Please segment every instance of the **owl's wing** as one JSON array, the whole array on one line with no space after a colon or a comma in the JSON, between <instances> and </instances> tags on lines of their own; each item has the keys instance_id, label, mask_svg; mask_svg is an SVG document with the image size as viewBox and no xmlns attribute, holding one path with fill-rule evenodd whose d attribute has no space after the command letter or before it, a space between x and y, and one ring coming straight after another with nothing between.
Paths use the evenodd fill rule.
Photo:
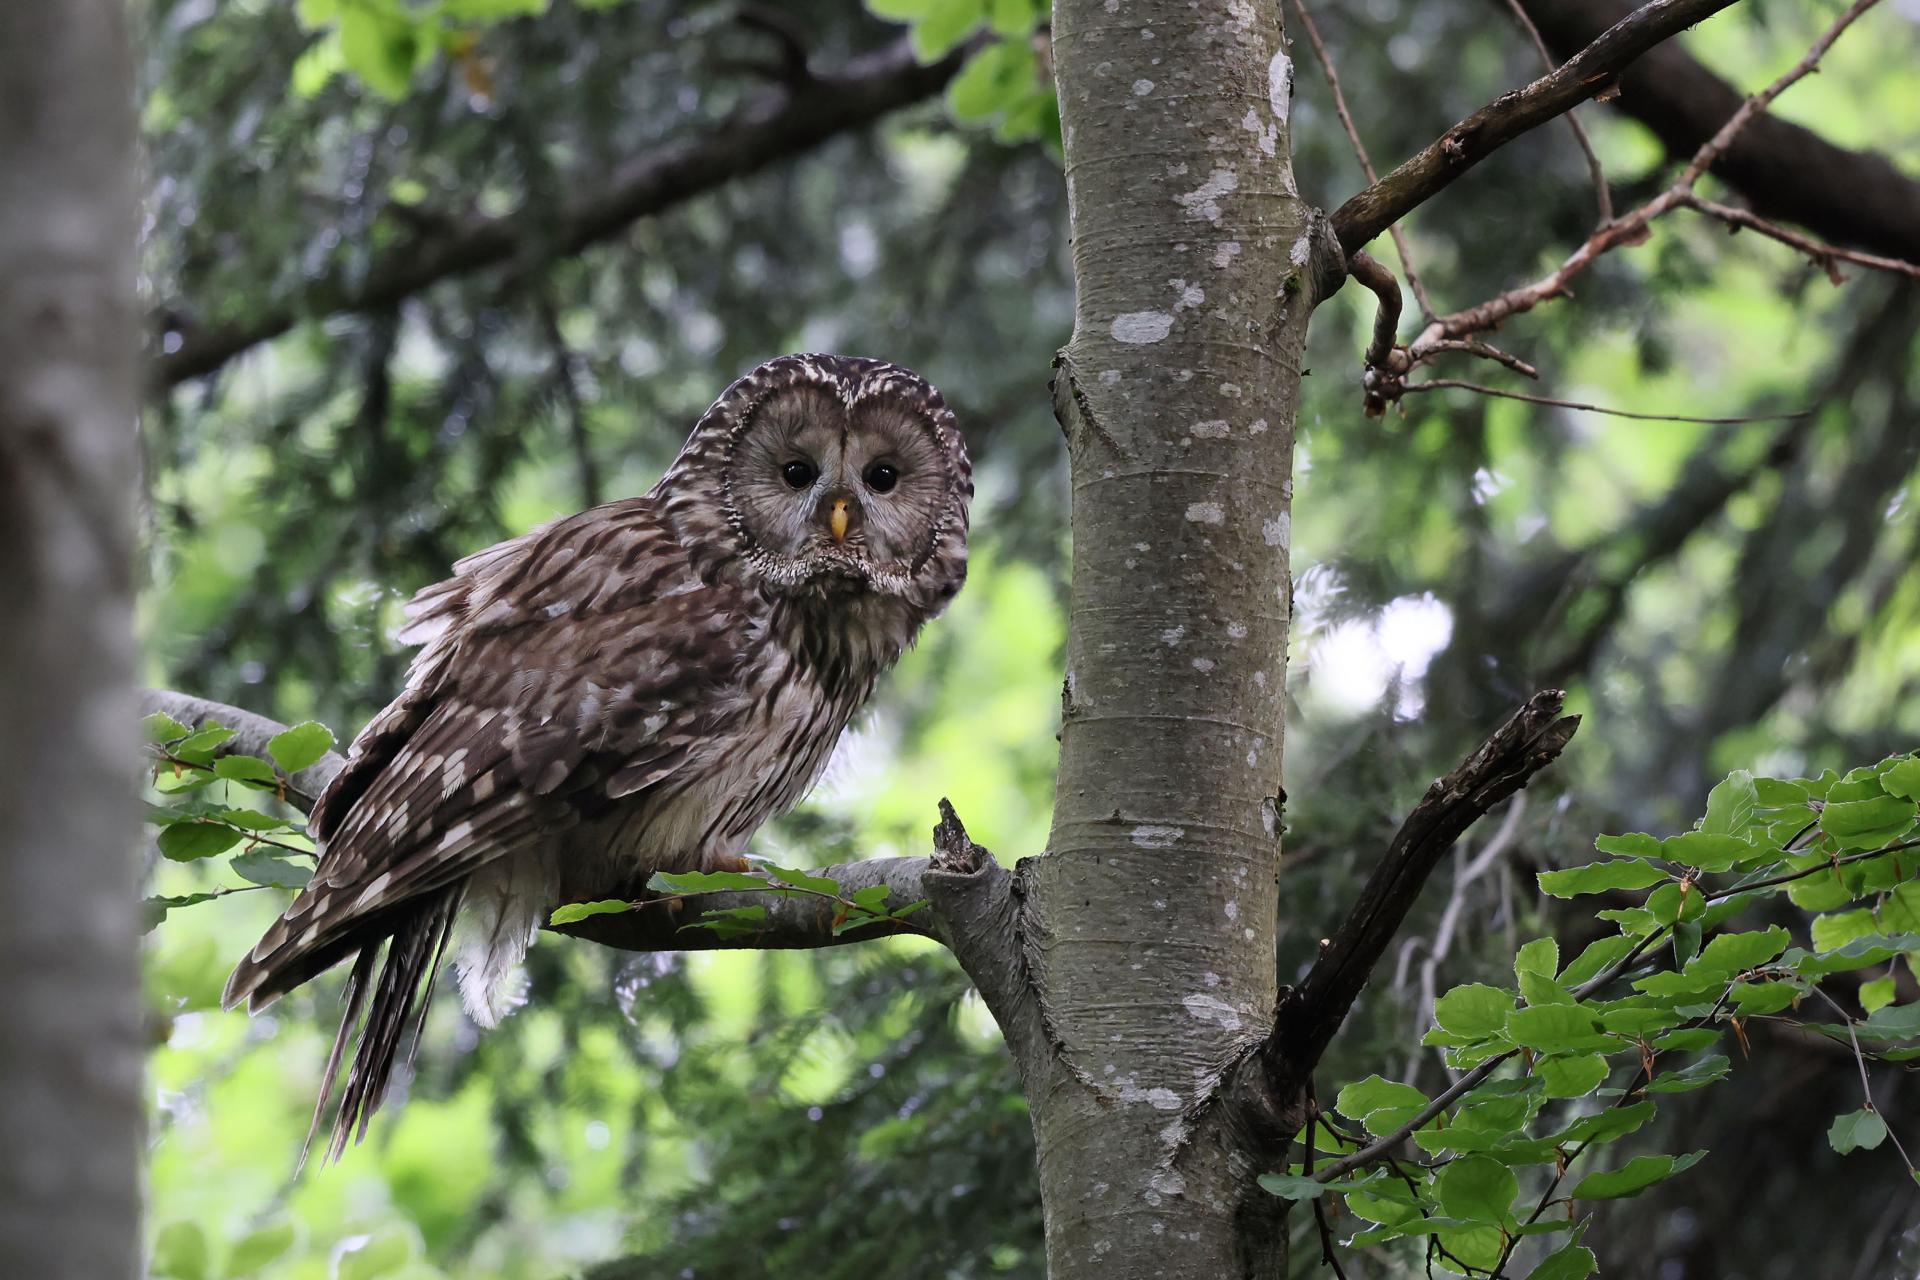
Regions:
<instances>
[{"instance_id":1,"label":"owl's wing","mask_svg":"<svg viewBox=\"0 0 1920 1280\"><path fill-rule=\"evenodd\" d=\"M310 828L323 845L317 874L234 973L226 1002L247 998L256 1008L330 966L364 941L365 929L419 897L454 884L488 861L548 837L622 795L672 777L724 714L758 625L737 588L703 583L650 501L642 498L595 508L463 560L452 578L417 595L401 639L424 643L401 695L356 738L349 761L312 810Z\"/></svg>"}]
</instances>

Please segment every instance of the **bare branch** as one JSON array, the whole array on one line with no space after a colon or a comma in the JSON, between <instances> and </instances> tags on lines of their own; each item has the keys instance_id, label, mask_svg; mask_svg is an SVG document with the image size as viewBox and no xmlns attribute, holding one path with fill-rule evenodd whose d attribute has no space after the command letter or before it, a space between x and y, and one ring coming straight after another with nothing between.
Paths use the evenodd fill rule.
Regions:
<instances>
[{"instance_id":1,"label":"bare branch","mask_svg":"<svg viewBox=\"0 0 1920 1280\"><path fill-rule=\"evenodd\" d=\"M1731 206L1688 193L1679 201L1682 205L1729 224L1732 230L1749 229L1787 245L1805 254L1837 285L1845 281L1836 264L1841 261L1920 280L1920 265L1875 254L1825 244L1760 217L1748 210Z\"/></svg>"},{"instance_id":2,"label":"bare branch","mask_svg":"<svg viewBox=\"0 0 1920 1280\"><path fill-rule=\"evenodd\" d=\"M1704 417L1634 412L1498 388L1457 379L1430 379L1422 382L1406 384L1399 389L1404 394L1446 389L1460 389L1484 395L1643 421L1661 421L1708 425L1731 425L1805 418L1811 414L1810 410L1732 417Z\"/></svg>"},{"instance_id":3,"label":"bare branch","mask_svg":"<svg viewBox=\"0 0 1920 1280\"><path fill-rule=\"evenodd\" d=\"M662 212L939 93L978 46L971 42L934 64L921 66L904 40L889 49L857 59L837 74L808 76L769 90L732 120L707 133L632 159L616 169L607 183L554 211L544 204L504 218L469 217L420 234L380 254L351 281L332 275L314 282L297 295L260 306L241 322L208 328L166 327L150 378L160 389L211 373L250 348L285 334L303 320L331 314L385 310L442 281L508 263L529 272L620 234L637 219ZM196 308L178 302L155 308L160 316L193 315Z\"/></svg>"},{"instance_id":4,"label":"bare branch","mask_svg":"<svg viewBox=\"0 0 1920 1280\"><path fill-rule=\"evenodd\" d=\"M1562 114L1606 89L1620 71L1653 46L1731 5L1735 0L1652 0L1610 28L1564 65L1524 88L1503 95L1447 130L1441 137L1385 177L1350 199L1333 216L1333 227L1344 250L1352 253L1451 183L1505 143Z\"/></svg>"},{"instance_id":5,"label":"bare branch","mask_svg":"<svg viewBox=\"0 0 1920 1280\"><path fill-rule=\"evenodd\" d=\"M1281 1007L1275 1032L1264 1051L1271 1068L1294 1079L1311 1071L1342 1022L1433 871L1458 838L1482 815L1518 790L1556 758L1574 734L1580 718L1561 716L1565 694L1558 689L1536 693L1472 755L1432 786L1400 828L1340 929L1324 943L1310 972Z\"/></svg>"},{"instance_id":6,"label":"bare branch","mask_svg":"<svg viewBox=\"0 0 1920 1280\"><path fill-rule=\"evenodd\" d=\"M1575 110L1568 110L1565 119L1587 162L1598 206L1599 220L1602 225L1612 220L1613 214L1610 190L1602 164ZM1549 73L1555 69L1554 59L1539 31L1519 0L1506 0L1509 10L1528 36Z\"/></svg>"}]
</instances>

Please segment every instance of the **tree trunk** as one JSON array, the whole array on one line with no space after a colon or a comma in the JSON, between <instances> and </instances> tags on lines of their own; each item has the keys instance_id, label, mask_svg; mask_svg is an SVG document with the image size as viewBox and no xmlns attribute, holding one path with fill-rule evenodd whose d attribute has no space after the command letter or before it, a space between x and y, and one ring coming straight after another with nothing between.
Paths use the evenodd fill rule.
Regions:
<instances>
[{"instance_id":1,"label":"tree trunk","mask_svg":"<svg viewBox=\"0 0 1920 1280\"><path fill-rule=\"evenodd\" d=\"M7 603L0 633L0 1053L0 1275L48 1280L112 1280L138 1271L139 1044L130 571L134 397L132 85L119 0L11 0L0 6L0 467L0 593Z\"/></svg>"},{"instance_id":2,"label":"tree trunk","mask_svg":"<svg viewBox=\"0 0 1920 1280\"><path fill-rule=\"evenodd\" d=\"M1078 302L1074 335L1057 362L1054 404L1068 438L1073 482L1073 570L1061 761L1048 856L1021 865L1022 945L1050 1047L1044 1061L1027 1062L1052 1277L1277 1276L1285 1264L1279 1205L1253 1182L1283 1154L1249 1139L1230 1100L1236 1070L1269 1035L1276 1009L1274 881L1279 863L1292 445L1316 241L1290 172L1288 112L1292 73L1275 5L1159 0L1057 0L1051 34L1063 123Z\"/></svg>"}]
</instances>

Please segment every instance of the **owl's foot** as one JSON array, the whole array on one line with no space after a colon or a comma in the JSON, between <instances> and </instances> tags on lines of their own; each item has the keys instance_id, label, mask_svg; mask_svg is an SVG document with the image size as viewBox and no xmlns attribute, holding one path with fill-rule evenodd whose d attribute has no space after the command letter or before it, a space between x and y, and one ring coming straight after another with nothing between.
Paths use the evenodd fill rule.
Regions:
<instances>
[{"instance_id":1,"label":"owl's foot","mask_svg":"<svg viewBox=\"0 0 1920 1280\"><path fill-rule=\"evenodd\" d=\"M713 859L710 864L710 870L718 872L722 871L746 873L754 870L754 865L747 857L740 855L725 855Z\"/></svg>"}]
</instances>

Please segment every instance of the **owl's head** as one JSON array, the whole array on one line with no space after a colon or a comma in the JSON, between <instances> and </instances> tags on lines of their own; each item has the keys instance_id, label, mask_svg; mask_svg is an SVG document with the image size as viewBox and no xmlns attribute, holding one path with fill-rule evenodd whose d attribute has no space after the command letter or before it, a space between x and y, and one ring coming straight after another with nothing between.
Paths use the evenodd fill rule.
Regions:
<instances>
[{"instance_id":1,"label":"owl's head","mask_svg":"<svg viewBox=\"0 0 1920 1280\"><path fill-rule=\"evenodd\" d=\"M928 382L905 368L868 358L792 354L762 364L728 389L705 415L658 490L675 525L724 551L709 568L729 571L775 594L832 597L866 594L900 598L931 614L943 607L964 580L967 513L973 485L965 446L945 401Z\"/></svg>"}]
</instances>

